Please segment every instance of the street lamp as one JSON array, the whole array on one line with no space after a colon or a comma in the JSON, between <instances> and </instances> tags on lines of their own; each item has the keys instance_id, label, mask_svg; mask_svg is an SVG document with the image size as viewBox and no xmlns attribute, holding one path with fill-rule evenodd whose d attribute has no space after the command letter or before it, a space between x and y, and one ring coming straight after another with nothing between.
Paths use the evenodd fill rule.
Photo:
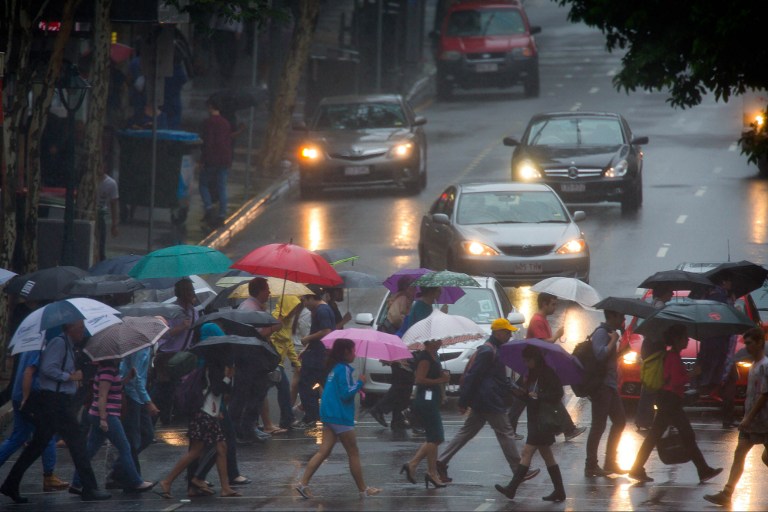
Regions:
<instances>
[{"instance_id":1,"label":"street lamp","mask_svg":"<svg viewBox=\"0 0 768 512\"><path fill-rule=\"evenodd\" d=\"M76 65L65 62L61 77L57 85L60 99L67 112L69 143L67 154L67 165L64 226L61 260L61 265L74 265L74 220L75 216L74 205L74 194L76 173L75 164L75 115L82 105L89 89L90 85L86 80L82 78Z\"/></svg>"}]
</instances>

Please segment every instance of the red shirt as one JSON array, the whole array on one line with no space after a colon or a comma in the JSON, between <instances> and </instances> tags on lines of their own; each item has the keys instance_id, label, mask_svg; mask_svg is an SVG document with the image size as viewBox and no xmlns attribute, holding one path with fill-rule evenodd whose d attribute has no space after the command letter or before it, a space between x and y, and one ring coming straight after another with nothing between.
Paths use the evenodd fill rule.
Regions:
<instances>
[{"instance_id":1,"label":"red shirt","mask_svg":"<svg viewBox=\"0 0 768 512\"><path fill-rule=\"evenodd\" d=\"M689 377L685 367L680 357L679 353L669 350L666 354L664 362L664 382L663 389L672 392L683 398L685 386L689 381Z\"/></svg>"},{"instance_id":2,"label":"red shirt","mask_svg":"<svg viewBox=\"0 0 768 512\"><path fill-rule=\"evenodd\" d=\"M202 162L205 167L223 167L228 169L232 163L232 159L233 149L231 128L229 123L222 115L212 115L204 121L201 136L203 141L202 152Z\"/></svg>"},{"instance_id":3,"label":"red shirt","mask_svg":"<svg viewBox=\"0 0 768 512\"><path fill-rule=\"evenodd\" d=\"M528 338L536 338L544 340L551 338L552 334L551 328L545 316L537 312L531 318L526 334Z\"/></svg>"}]
</instances>

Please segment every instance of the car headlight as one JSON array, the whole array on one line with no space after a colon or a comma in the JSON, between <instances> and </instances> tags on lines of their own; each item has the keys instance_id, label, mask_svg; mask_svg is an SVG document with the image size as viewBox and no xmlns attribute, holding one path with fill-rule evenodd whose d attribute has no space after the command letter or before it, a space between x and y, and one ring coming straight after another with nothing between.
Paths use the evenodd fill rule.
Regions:
<instances>
[{"instance_id":1,"label":"car headlight","mask_svg":"<svg viewBox=\"0 0 768 512\"><path fill-rule=\"evenodd\" d=\"M628 168L628 164L627 160L622 160L615 166L610 168L605 172L605 176L610 178L617 177L622 177L627 174Z\"/></svg>"},{"instance_id":2,"label":"car headlight","mask_svg":"<svg viewBox=\"0 0 768 512\"><path fill-rule=\"evenodd\" d=\"M399 159L408 158L412 154L414 146L412 142L406 142L397 144L389 150L389 157Z\"/></svg>"},{"instance_id":3,"label":"car headlight","mask_svg":"<svg viewBox=\"0 0 768 512\"><path fill-rule=\"evenodd\" d=\"M637 352L631 351L624 355L622 359L623 363L623 364L630 365L637 364L639 361L639 357Z\"/></svg>"},{"instance_id":4,"label":"car headlight","mask_svg":"<svg viewBox=\"0 0 768 512\"><path fill-rule=\"evenodd\" d=\"M518 165L517 170L517 174L519 178L525 181L533 180L541 178L541 173L535 166L532 162L528 161L524 161Z\"/></svg>"},{"instance_id":5,"label":"car headlight","mask_svg":"<svg viewBox=\"0 0 768 512\"><path fill-rule=\"evenodd\" d=\"M575 254L585 252L587 249L587 245L585 239L574 239L567 242L558 248L556 252L558 254Z\"/></svg>"},{"instance_id":6,"label":"car headlight","mask_svg":"<svg viewBox=\"0 0 768 512\"><path fill-rule=\"evenodd\" d=\"M752 367L752 363L747 361L741 361L737 363L738 366L744 368L750 368Z\"/></svg>"},{"instance_id":7,"label":"car headlight","mask_svg":"<svg viewBox=\"0 0 768 512\"><path fill-rule=\"evenodd\" d=\"M456 61L461 59L461 53L457 51L444 51L446 52L442 52L441 57L440 55L441 60L452 61Z\"/></svg>"},{"instance_id":8,"label":"car headlight","mask_svg":"<svg viewBox=\"0 0 768 512\"><path fill-rule=\"evenodd\" d=\"M312 163L320 161L322 158L322 152L318 146L312 145L302 145L299 150L299 155L301 160L307 162L312 162Z\"/></svg>"},{"instance_id":9,"label":"car headlight","mask_svg":"<svg viewBox=\"0 0 768 512\"><path fill-rule=\"evenodd\" d=\"M461 244L463 249L466 254L474 256L498 256L500 253L495 249L486 244L480 242L474 241L466 241Z\"/></svg>"}]
</instances>

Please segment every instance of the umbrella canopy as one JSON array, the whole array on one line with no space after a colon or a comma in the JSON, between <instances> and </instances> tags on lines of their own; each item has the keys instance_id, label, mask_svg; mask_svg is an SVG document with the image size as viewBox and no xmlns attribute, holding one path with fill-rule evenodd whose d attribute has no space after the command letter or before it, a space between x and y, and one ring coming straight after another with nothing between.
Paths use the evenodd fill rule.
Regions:
<instances>
[{"instance_id":1,"label":"umbrella canopy","mask_svg":"<svg viewBox=\"0 0 768 512\"><path fill-rule=\"evenodd\" d=\"M8 281L4 289L5 293L22 297L29 301L50 301L59 300L67 297L66 288L72 281L88 276L87 272L79 268L71 266L60 266L39 270L35 272L15 276Z\"/></svg>"},{"instance_id":2,"label":"umbrella canopy","mask_svg":"<svg viewBox=\"0 0 768 512\"><path fill-rule=\"evenodd\" d=\"M381 279L373 275L361 272L349 270L338 271L343 281L342 288L374 288L382 285Z\"/></svg>"},{"instance_id":3,"label":"umbrella canopy","mask_svg":"<svg viewBox=\"0 0 768 512\"><path fill-rule=\"evenodd\" d=\"M283 295L288 295L299 296L308 295L313 293L306 285L283 279L268 277L267 280L270 290L270 296L275 297ZM235 299L244 299L250 297L247 281L239 285L228 295L228 298Z\"/></svg>"},{"instance_id":4,"label":"umbrella canopy","mask_svg":"<svg viewBox=\"0 0 768 512\"><path fill-rule=\"evenodd\" d=\"M357 254L346 248L341 248L337 249L330 249L314 251L329 263L334 266L338 264L356 261L359 257Z\"/></svg>"},{"instance_id":5,"label":"umbrella canopy","mask_svg":"<svg viewBox=\"0 0 768 512\"><path fill-rule=\"evenodd\" d=\"M351 328L333 331L322 338L323 344L330 349L333 345L336 339L350 339L355 342L355 355L358 357L369 358L387 361L393 361L412 358L412 354L408 347L398 336L371 329Z\"/></svg>"},{"instance_id":6,"label":"umbrella canopy","mask_svg":"<svg viewBox=\"0 0 768 512\"><path fill-rule=\"evenodd\" d=\"M206 246L176 245L157 250L145 256L129 271L129 275L137 279L155 278L186 277L192 274L206 274L226 272L231 264L231 260L227 256L215 249Z\"/></svg>"},{"instance_id":7,"label":"umbrella canopy","mask_svg":"<svg viewBox=\"0 0 768 512\"><path fill-rule=\"evenodd\" d=\"M698 289L702 287L712 287L714 283L704 274L675 269L675 270L660 271L645 279L639 286L641 288L653 289L661 285L670 287L674 290L689 290Z\"/></svg>"},{"instance_id":8,"label":"umbrella canopy","mask_svg":"<svg viewBox=\"0 0 768 512\"><path fill-rule=\"evenodd\" d=\"M449 345L486 337L487 335L483 329L470 319L456 315L447 315L436 308L428 317L412 325L403 336L403 341L411 351L423 349L425 341L440 340L445 345Z\"/></svg>"},{"instance_id":9,"label":"umbrella canopy","mask_svg":"<svg viewBox=\"0 0 768 512\"><path fill-rule=\"evenodd\" d=\"M382 284L392 293L397 293L399 280L404 277L415 280L424 275L434 271L424 268L417 268L415 269L401 269L389 276ZM441 288L441 293L436 302L440 304L453 304L465 294L464 290L458 286L445 286Z\"/></svg>"},{"instance_id":10,"label":"umbrella canopy","mask_svg":"<svg viewBox=\"0 0 768 512\"><path fill-rule=\"evenodd\" d=\"M58 301L47 305L41 309L43 310L40 321L40 330L43 330L75 322L78 320L89 320L108 315L120 315L119 311L99 301L87 298L72 298L64 300ZM91 332L92 335L96 333Z\"/></svg>"},{"instance_id":11,"label":"umbrella canopy","mask_svg":"<svg viewBox=\"0 0 768 512\"><path fill-rule=\"evenodd\" d=\"M705 273L705 276L714 282L718 282L722 277L728 275L731 279L732 284L731 291L735 297L741 297L749 293L762 287L768 277L768 269L754 263L744 260L737 262L729 262L720 264L715 268Z\"/></svg>"},{"instance_id":12,"label":"umbrella canopy","mask_svg":"<svg viewBox=\"0 0 768 512\"><path fill-rule=\"evenodd\" d=\"M296 245L290 244L271 244L255 249L235 263L232 268L243 270L254 274L270 276L291 280L295 282L331 286L337 286L342 284L342 279L330 264L318 254Z\"/></svg>"},{"instance_id":13,"label":"umbrella canopy","mask_svg":"<svg viewBox=\"0 0 768 512\"><path fill-rule=\"evenodd\" d=\"M257 276L250 275L246 276L242 275L236 276L226 276L222 277L215 282L215 286L222 288L228 288L237 285L242 284L251 280Z\"/></svg>"},{"instance_id":14,"label":"umbrella canopy","mask_svg":"<svg viewBox=\"0 0 768 512\"><path fill-rule=\"evenodd\" d=\"M437 287L451 287L472 286L479 287L480 285L475 279L468 275L463 273L448 271L433 271L417 278L410 286Z\"/></svg>"},{"instance_id":15,"label":"umbrella canopy","mask_svg":"<svg viewBox=\"0 0 768 512\"><path fill-rule=\"evenodd\" d=\"M158 302L140 302L117 307L120 313L126 316L138 317L151 316L160 316L167 319L172 319L177 318L185 314L184 310L181 306L174 304Z\"/></svg>"},{"instance_id":16,"label":"umbrella canopy","mask_svg":"<svg viewBox=\"0 0 768 512\"><path fill-rule=\"evenodd\" d=\"M616 297L610 296L591 306L596 309L616 311L625 315L635 316L641 318L647 318L658 310L651 304L642 300L634 298Z\"/></svg>"},{"instance_id":17,"label":"umbrella canopy","mask_svg":"<svg viewBox=\"0 0 768 512\"><path fill-rule=\"evenodd\" d=\"M151 345L156 343L169 328L165 322L157 317L123 317L122 322L108 327L93 335L85 345L84 351L94 362L112 359L120 359Z\"/></svg>"},{"instance_id":18,"label":"umbrella canopy","mask_svg":"<svg viewBox=\"0 0 768 512\"><path fill-rule=\"evenodd\" d=\"M254 337L248 337L233 335L226 335L224 336L211 336L193 346L191 350L198 352L202 352L214 350L229 350L236 347L249 347L260 348L276 355L275 350L270 343L266 342Z\"/></svg>"},{"instance_id":19,"label":"umbrella canopy","mask_svg":"<svg viewBox=\"0 0 768 512\"><path fill-rule=\"evenodd\" d=\"M9 280L18 274L8 270L0 268L0 286L4 284Z\"/></svg>"},{"instance_id":20,"label":"umbrella canopy","mask_svg":"<svg viewBox=\"0 0 768 512\"><path fill-rule=\"evenodd\" d=\"M91 276L108 274L127 275L130 270L141 260L143 256L134 254L127 254L103 260L92 266L88 271Z\"/></svg>"},{"instance_id":21,"label":"umbrella canopy","mask_svg":"<svg viewBox=\"0 0 768 512\"><path fill-rule=\"evenodd\" d=\"M689 337L700 340L704 338L730 335L742 333L748 329L754 327L755 323L743 313L731 305L717 301L703 300L689 300L689 301L669 303L663 308L658 310L639 325L635 332L647 336L652 336L656 339L663 339L663 335L666 329L676 324L682 324L687 327Z\"/></svg>"},{"instance_id":22,"label":"umbrella canopy","mask_svg":"<svg viewBox=\"0 0 768 512\"><path fill-rule=\"evenodd\" d=\"M262 311L247 311L231 309L227 310L222 310L199 317L193 326L196 328L201 326L205 323L223 319L259 327L275 325L280 322L270 314Z\"/></svg>"},{"instance_id":23,"label":"umbrella canopy","mask_svg":"<svg viewBox=\"0 0 768 512\"><path fill-rule=\"evenodd\" d=\"M566 351L558 344L551 343L538 339L512 340L499 348L499 359L507 366L517 373L524 375L528 374L528 368L522 356L523 349L527 346L535 346L540 350L544 358L545 363L556 372L563 385L579 384L583 377L583 369L578 359Z\"/></svg>"},{"instance_id":24,"label":"umbrella canopy","mask_svg":"<svg viewBox=\"0 0 768 512\"><path fill-rule=\"evenodd\" d=\"M74 281L67 287L67 294L74 296L99 296L116 294L131 293L145 287L142 283L135 279L126 275L120 275L104 274L102 275L92 275L81 278Z\"/></svg>"},{"instance_id":25,"label":"umbrella canopy","mask_svg":"<svg viewBox=\"0 0 768 512\"><path fill-rule=\"evenodd\" d=\"M596 303L600 301L600 297L598 293L594 288L580 280L568 277L553 277L542 280L531 287L531 290L540 293L547 293L562 299L576 302L584 306L591 307Z\"/></svg>"}]
</instances>

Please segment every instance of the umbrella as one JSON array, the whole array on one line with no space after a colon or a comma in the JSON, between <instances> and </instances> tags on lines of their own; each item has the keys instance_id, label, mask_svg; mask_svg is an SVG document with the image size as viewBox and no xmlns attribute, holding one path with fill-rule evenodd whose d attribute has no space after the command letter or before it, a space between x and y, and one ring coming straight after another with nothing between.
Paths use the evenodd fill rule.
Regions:
<instances>
[{"instance_id":1,"label":"umbrella","mask_svg":"<svg viewBox=\"0 0 768 512\"><path fill-rule=\"evenodd\" d=\"M4 269L0 268L0 286L1 286L6 283L6 282L12 278L17 275L17 274L11 271Z\"/></svg>"},{"instance_id":2,"label":"umbrella","mask_svg":"<svg viewBox=\"0 0 768 512\"><path fill-rule=\"evenodd\" d=\"M201 326L205 323L223 319L259 327L275 325L280 322L270 314L262 311L249 311L231 309L227 310L222 310L199 317L193 326L196 328Z\"/></svg>"},{"instance_id":3,"label":"umbrella","mask_svg":"<svg viewBox=\"0 0 768 512\"><path fill-rule=\"evenodd\" d=\"M663 339L663 335L666 329L676 324L682 324L688 327L688 336L696 339L739 334L755 326L754 322L742 312L730 305L718 301L702 300L688 300L690 301L669 303L663 308L658 310L639 325L635 332L647 336L652 336L656 339Z\"/></svg>"},{"instance_id":4,"label":"umbrella","mask_svg":"<svg viewBox=\"0 0 768 512\"><path fill-rule=\"evenodd\" d=\"M381 279L373 275L361 272L349 270L338 271L343 281L342 288L374 288L382 285Z\"/></svg>"},{"instance_id":5,"label":"umbrella","mask_svg":"<svg viewBox=\"0 0 768 512\"><path fill-rule=\"evenodd\" d=\"M54 302L43 307L40 322L40 330L44 330L49 328L71 323L80 320L89 320L108 315L120 315L119 311L97 300L86 298L71 298L64 300ZM96 333L91 332L92 335Z\"/></svg>"},{"instance_id":6,"label":"umbrella","mask_svg":"<svg viewBox=\"0 0 768 512\"><path fill-rule=\"evenodd\" d=\"M437 287L453 287L470 286L479 287L480 285L475 279L468 275L463 273L448 271L435 271L425 274L414 281L410 286Z\"/></svg>"},{"instance_id":7,"label":"umbrella","mask_svg":"<svg viewBox=\"0 0 768 512\"><path fill-rule=\"evenodd\" d=\"M703 274L674 269L674 270L660 271L645 279L638 287L643 288L652 289L660 285L670 287L674 290L690 290L697 289L701 287L712 287L713 285L710 279Z\"/></svg>"},{"instance_id":8,"label":"umbrella","mask_svg":"<svg viewBox=\"0 0 768 512\"><path fill-rule=\"evenodd\" d=\"M252 348L259 348L265 350L274 355L278 355L270 343L261 340L255 337L249 337L233 335L226 335L224 336L211 336L191 347L191 351L202 352L223 351L230 350L237 347Z\"/></svg>"},{"instance_id":9,"label":"umbrella","mask_svg":"<svg viewBox=\"0 0 768 512\"><path fill-rule=\"evenodd\" d=\"M354 262L360 257L350 250L345 248L341 248L339 249L331 249L316 251L315 252L326 260L330 264L334 266L338 264L349 262Z\"/></svg>"},{"instance_id":10,"label":"umbrella","mask_svg":"<svg viewBox=\"0 0 768 512\"><path fill-rule=\"evenodd\" d=\"M650 303L634 298L616 297L610 296L591 306L596 309L616 311L625 315L635 316L641 318L647 318L658 310Z\"/></svg>"},{"instance_id":11,"label":"umbrella","mask_svg":"<svg viewBox=\"0 0 768 512\"><path fill-rule=\"evenodd\" d=\"M74 296L97 296L128 293L144 288L143 284L137 280L126 275L120 275L105 274L101 275L92 275L81 278L74 281L68 285L67 293Z\"/></svg>"},{"instance_id":12,"label":"umbrella","mask_svg":"<svg viewBox=\"0 0 768 512\"><path fill-rule=\"evenodd\" d=\"M389 276L382 284L392 293L397 293L399 280L404 277L408 277L415 280L424 275L434 271L424 268L417 268L415 269L402 269ZM435 302L439 304L453 304L465 294L464 290L458 286L445 286L441 288L441 294Z\"/></svg>"},{"instance_id":13,"label":"umbrella","mask_svg":"<svg viewBox=\"0 0 768 512\"><path fill-rule=\"evenodd\" d=\"M91 276L109 274L127 275L129 272L143 256L134 254L127 254L103 260L92 266L88 271Z\"/></svg>"},{"instance_id":14,"label":"umbrella","mask_svg":"<svg viewBox=\"0 0 768 512\"><path fill-rule=\"evenodd\" d=\"M275 297L282 295L290 295L299 296L308 295L313 293L306 285L288 280L268 277L267 280L270 290L270 296ZM247 282L239 285L229 294L228 298L235 299L244 299L250 297Z\"/></svg>"},{"instance_id":15,"label":"umbrella","mask_svg":"<svg viewBox=\"0 0 768 512\"><path fill-rule=\"evenodd\" d=\"M231 264L231 260L218 250L206 246L176 245L157 250L143 257L129 272L130 276L139 279L176 277L180 278L195 274L208 274L226 272Z\"/></svg>"},{"instance_id":16,"label":"umbrella","mask_svg":"<svg viewBox=\"0 0 768 512\"><path fill-rule=\"evenodd\" d=\"M293 244L270 244L255 249L232 265L232 268L248 271L254 274L270 276L286 279L296 282L330 286L337 286L342 284L342 280L334 268L318 254Z\"/></svg>"},{"instance_id":17,"label":"umbrella","mask_svg":"<svg viewBox=\"0 0 768 512\"><path fill-rule=\"evenodd\" d=\"M169 319L177 318L185 314L184 310L181 306L174 304L158 302L140 302L117 307L117 311L126 316L136 317L153 316L160 316Z\"/></svg>"},{"instance_id":18,"label":"umbrella","mask_svg":"<svg viewBox=\"0 0 768 512\"><path fill-rule=\"evenodd\" d=\"M547 293L562 299L576 302L584 306L591 307L600 300L600 296L594 288L580 280L568 277L553 277L542 280L531 287L531 290L540 293Z\"/></svg>"},{"instance_id":19,"label":"umbrella","mask_svg":"<svg viewBox=\"0 0 768 512\"><path fill-rule=\"evenodd\" d=\"M482 338L488 336L483 329L470 319L462 316L445 314L436 308L428 317L412 325L403 336L403 342L412 350L419 350L424 348L424 342L434 340L441 340L444 346Z\"/></svg>"},{"instance_id":20,"label":"umbrella","mask_svg":"<svg viewBox=\"0 0 768 512\"><path fill-rule=\"evenodd\" d=\"M412 358L412 353L403 341L397 336L383 332L371 329L351 328L333 331L321 339L323 343L329 350L333 346L335 339L352 339L355 343L355 355L358 357L369 358L387 361L393 361Z\"/></svg>"},{"instance_id":21,"label":"umbrella","mask_svg":"<svg viewBox=\"0 0 768 512\"><path fill-rule=\"evenodd\" d=\"M95 334L89 339L84 348L84 352L94 361L98 361L123 358L146 347L156 343L169 328L165 322L157 317L124 317L122 323L112 325Z\"/></svg>"},{"instance_id":22,"label":"umbrella","mask_svg":"<svg viewBox=\"0 0 768 512\"><path fill-rule=\"evenodd\" d=\"M517 373L524 375L528 374L528 368L522 356L523 349L527 346L535 346L540 350L544 358L545 363L556 372L563 385L579 384L583 377L583 367L576 357L564 350L560 345L547 342L539 339L532 338L528 339L511 341L501 346L499 350L499 359L507 366Z\"/></svg>"},{"instance_id":23,"label":"umbrella","mask_svg":"<svg viewBox=\"0 0 768 512\"><path fill-rule=\"evenodd\" d=\"M29 301L48 301L59 300L67 297L66 288L72 281L87 276L87 272L79 268L71 266L60 266L40 270L30 273L15 276L8 281L4 289L5 293L22 297Z\"/></svg>"},{"instance_id":24,"label":"umbrella","mask_svg":"<svg viewBox=\"0 0 768 512\"><path fill-rule=\"evenodd\" d=\"M215 286L222 288L228 288L232 286L241 284L247 282L251 280L257 276L250 275L248 276L226 276L222 277L215 282Z\"/></svg>"},{"instance_id":25,"label":"umbrella","mask_svg":"<svg viewBox=\"0 0 768 512\"><path fill-rule=\"evenodd\" d=\"M134 52L133 48L127 45L120 43L112 43L110 46L110 59L117 64L124 62L131 58Z\"/></svg>"},{"instance_id":26,"label":"umbrella","mask_svg":"<svg viewBox=\"0 0 768 512\"><path fill-rule=\"evenodd\" d=\"M730 275L732 283L731 291L735 297L741 297L749 293L762 287L768 277L768 269L754 263L744 260L737 262L729 262L720 264L715 268L703 274L712 281L717 282L725 275Z\"/></svg>"}]
</instances>

